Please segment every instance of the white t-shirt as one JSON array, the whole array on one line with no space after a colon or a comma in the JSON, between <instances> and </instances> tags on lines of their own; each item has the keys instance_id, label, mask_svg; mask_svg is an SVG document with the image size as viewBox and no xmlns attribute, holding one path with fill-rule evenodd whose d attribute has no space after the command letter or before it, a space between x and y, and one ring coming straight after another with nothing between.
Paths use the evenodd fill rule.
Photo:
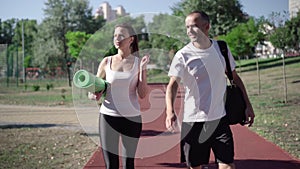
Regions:
<instances>
[{"instance_id":1,"label":"white t-shirt","mask_svg":"<svg viewBox=\"0 0 300 169\"><path fill-rule=\"evenodd\" d=\"M222 118L226 113L224 103L224 96L226 91L226 87L227 83L225 74L226 66L225 60L220 51L217 42L214 40L212 40L212 45L207 49L198 49L191 43L188 44L176 53L171 64L168 76L173 76L181 78L185 91L183 119L184 122L199 122L210 121ZM230 51L228 53L232 71L235 67L235 63L232 55Z\"/></svg>"},{"instance_id":2,"label":"white t-shirt","mask_svg":"<svg viewBox=\"0 0 300 169\"><path fill-rule=\"evenodd\" d=\"M111 57L109 57L107 63L106 70L105 68L106 74L106 80L109 84L107 90L105 99L100 108L100 113L113 116L118 116L129 117L136 116L140 115L140 106L138 100L137 92L138 74L139 73L138 66L138 58L136 57L132 68L130 71L124 72L115 71L111 70Z\"/></svg>"}]
</instances>

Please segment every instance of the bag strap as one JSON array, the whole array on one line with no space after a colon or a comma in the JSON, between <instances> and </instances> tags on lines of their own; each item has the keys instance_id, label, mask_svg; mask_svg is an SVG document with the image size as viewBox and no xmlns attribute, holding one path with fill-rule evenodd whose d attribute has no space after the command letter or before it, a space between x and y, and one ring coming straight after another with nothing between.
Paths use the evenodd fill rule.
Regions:
<instances>
[{"instance_id":1,"label":"bag strap","mask_svg":"<svg viewBox=\"0 0 300 169\"><path fill-rule=\"evenodd\" d=\"M229 79L231 84L235 84L233 82L233 77L231 68L230 63L228 56L228 50L226 42L221 40L218 40L217 42L219 47L222 54L225 59L226 64L227 76Z\"/></svg>"}]
</instances>

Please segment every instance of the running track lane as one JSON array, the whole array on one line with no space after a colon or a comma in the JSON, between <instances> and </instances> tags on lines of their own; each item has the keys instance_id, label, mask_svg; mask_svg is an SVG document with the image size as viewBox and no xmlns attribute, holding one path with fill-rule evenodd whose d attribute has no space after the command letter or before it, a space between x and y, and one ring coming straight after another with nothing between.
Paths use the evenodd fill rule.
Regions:
<instances>
[{"instance_id":1,"label":"running track lane","mask_svg":"<svg viewBox=\"0 0 300 169\"><path fill-rule=\"evenodd\" d=\"M286 152L274 144L261 137L247 128L239 125L231 126L234 135L235 145L235 164L238 169L300 169L300 160L294 158ZM141 158L137 158L135 162L136 169L167 169L186 168L185 165L180 163L180 157L179 144L177 144L169 150L151 157ZM151 84L152 94L150 98L155 98L141 102L142 111L149 113L157 113L154 111L161 111L161 107L165 104L164 97L165 85L161 84ZM164 123L165 115L163 112L155 121L143 124L142 138L157 136L165 131ZM101 150L101 148L98 148L84 167L84 169L104 169L105 166ZM182 92L179 92L175 105L177 112L181 109ZM207 167L210 169L216 169L217 167L214 163L214 157L211 153L210 163ZM151 148L146 145L139 145L140 147ZM166 134L162 137L170 137L171 135Z\"/></svg>"}]
</instances>

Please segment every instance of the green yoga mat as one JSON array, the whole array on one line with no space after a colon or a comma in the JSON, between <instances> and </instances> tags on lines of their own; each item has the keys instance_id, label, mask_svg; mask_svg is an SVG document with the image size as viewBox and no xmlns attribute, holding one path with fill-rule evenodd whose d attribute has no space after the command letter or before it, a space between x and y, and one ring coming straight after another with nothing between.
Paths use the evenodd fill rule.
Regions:
<instances>
[{"instance_id":1,"label":"green yoga mat","mask_svg":"<svg viewBox=\"0 0 300 169\"><path fill-rule=\"evenodd\" d=\"M106 87L105 83L107 82L101 78L97 77L93 74L85 70L79 70L74 74L73 81L74 85L79 88L84 89L88 91L93 93L95 92L99 92L105 89Z\"/></svg>"}]
</instances>

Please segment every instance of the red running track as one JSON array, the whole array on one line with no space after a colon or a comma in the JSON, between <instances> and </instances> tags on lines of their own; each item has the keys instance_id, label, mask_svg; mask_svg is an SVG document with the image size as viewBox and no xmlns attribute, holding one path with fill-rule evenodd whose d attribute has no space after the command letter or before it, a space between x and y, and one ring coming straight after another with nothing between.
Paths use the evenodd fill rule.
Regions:
<instances>
[{"instance_id":1,"label":"red running track","mask_svg":"<svg viewBox=\"0 0 300 169\"><path fill-rule=\"evenodd\" d=\"M152 91L148 100L144 100L141 102L143 122L143 130L137 152L137 157L135 163L136 169L167 169L186 168L184 164L180 163L179 134L171 134L165 131L164 123L165 115L163 112L165 104L164 97L165 85L161 84L152 84L151 87ZM261 137L247 128L239 125L231 126L234 135L235 145L235 164L238 169L300 169L300 160L294 158L286 152L274 144ZM101 150L100 147L93 155L83 169L104 169L105 166ZM179 92L175 105L176 105L177 112L180 111L182 103L182 92ZM212 169L216 169L217 165L214 162L213 153L210 158L210 164L206 167Z\"/></svg>"}]
</instances>

